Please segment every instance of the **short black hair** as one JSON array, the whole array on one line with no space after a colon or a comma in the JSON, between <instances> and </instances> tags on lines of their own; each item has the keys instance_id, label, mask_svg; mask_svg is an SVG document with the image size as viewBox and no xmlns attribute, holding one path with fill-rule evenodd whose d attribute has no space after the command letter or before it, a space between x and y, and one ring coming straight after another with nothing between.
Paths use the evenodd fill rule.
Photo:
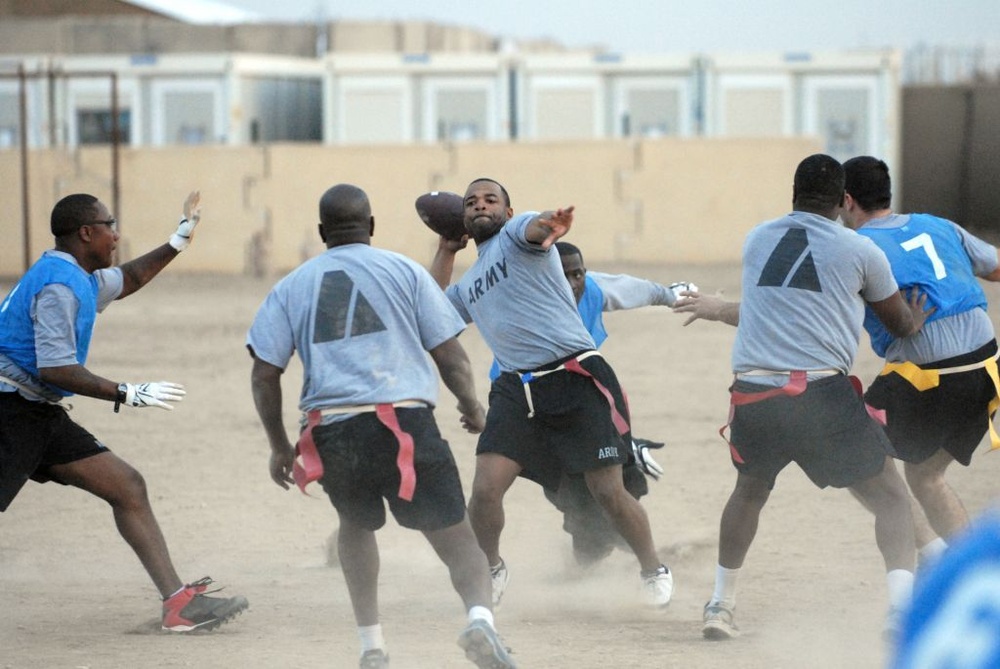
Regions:
<instances>
[{"instance_id":1,"label":"short black hair","mask_svg":"<svg viewBox=\"0 0 1000 669\"><path fill-rule=\"evenodd\" d=\"M371 213L370 203L366 192L358 187L350 184L338 184L325 191L319 202L319 218L321 223L326 229L333 231L339 228L348 228L357 226L364 227L370 225Z\"/></svg>"},{"instance_id":2,"label":"short black hair","mask_svg":"<svg viewBox=\"0 0 1000 669\"><path fill-rule=\"evenodd\" d=\"M582 262L583 256L579 248L571 243L562 241L558 241L555 245L556 248L560 257L575 255L579 255Z\"/></svg>"},{"instance_id":3,"label":"short black hair","mask_svg":"<svg viewBox=\"0 0 1000 669\"><path fill-rule=\"evenodd\" d=\"M480 177L472 180L469 184L470 186L475 183L484 181L496 184L500 189L505 201L505 206L509 208L511 205L511 199L507 190L501 183L494 179L489 177Z\"/></svg>"},{"instance_id":4,"label":"short black hair","mask_svg":"<svg viewBox=\"0 0 1000 669\"><path fill-rule=\"evenodd\" d=\"M834 158L825 154L814 154L801 161L795 172L793 186L793 206L821 211L832 210L843 203L845 179L843 166Z\"/></svg>"},{"instance_id":5,"label":"short black hair","mask_svg":"<svg viewBox=\"0 0 1000 669\"><path fill-rule=\"evenodd\" d=\"M96 213L96 206L99 199L91 194L69 194L57 202L51 213L50 220L50 229L53 237L61 237L74 232L83 225L92 223Z\"/></svg>"},{"instance_id":6,"label":"short black hair","mask_svg":"<svg viewBox=\"0 0 1000 669\"><path fill-rule=\"evenodd\" d=\"M850 159L844 163L845 179L845 189L864 211L875 211L889 208L891 203L891 181L887 164L883 160L870 156L860 156Z\"/></svg>"}]
</instances>

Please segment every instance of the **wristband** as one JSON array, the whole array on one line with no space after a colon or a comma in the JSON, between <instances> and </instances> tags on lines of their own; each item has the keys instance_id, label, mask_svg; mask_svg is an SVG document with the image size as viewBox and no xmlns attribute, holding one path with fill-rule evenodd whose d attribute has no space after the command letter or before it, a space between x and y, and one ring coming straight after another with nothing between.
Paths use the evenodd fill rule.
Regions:
<instances>
[{"instance_id":1,"label":"wristband","mask_svg":"<svg viewBox=\"0 0 1000 669\"><path fill-rule=\"evenodd\" d=\"M117 413L119 412L121 404L125 402L127 398L128 390L128 385L125 383L120 383L117 388L117 394L114 406L114 412Z\"/></svg>"},{"instance_id":2,"label":"wristband","mask_svg":"<svg viewBox=\"0 0 1000 669\"><path fill-rule=\"evenodd\" d=\"M190 232L187 234L181 234L182 227L189 222L187 218L182 218L179 223L177 232L173 233L168 242L178 253L186 249L190 242Z\"/></svg>"}]
</instances>

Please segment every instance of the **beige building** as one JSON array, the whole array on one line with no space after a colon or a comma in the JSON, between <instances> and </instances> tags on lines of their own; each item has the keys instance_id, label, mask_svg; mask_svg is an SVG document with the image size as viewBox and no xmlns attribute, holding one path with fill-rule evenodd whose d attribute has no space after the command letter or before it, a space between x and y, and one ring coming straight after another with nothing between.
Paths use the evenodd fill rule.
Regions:
<instances>
[{"instance_id":1,"label":"beige building","mask_svg":"<svg viewBox=\"0 0 1000 669\"><path fill-rule=\"evenodd\" d=\"M56 199L73 192L92 192L107 202L122 223L121 258L160 242L170 231L179 201L193 187L203 190L207 222L181 271L281 273L317 250L316 201L331 183L354 182L371 194L377 220L376 243L428 262L436 241L412 210L415 197L430 190L462 190L474 176L491 175L509 186L517 211L575 204L579 215L572 235L592 263L730 262L738 258L743 235L750 226L788 211L793 167L809 152L878 153L893 162L898 151L898 56L891 52L751 56L613 54L595 50L568 52L548 43L511 45L477 31L418 22L265 24L229 17L198 24L172 10L167 2L0 0L0 133L0 177L12 186L0 193L0 205L13 214L0 220L0 275L16 275L50 243L46 216Z\"/></svg>"}]
</instances>

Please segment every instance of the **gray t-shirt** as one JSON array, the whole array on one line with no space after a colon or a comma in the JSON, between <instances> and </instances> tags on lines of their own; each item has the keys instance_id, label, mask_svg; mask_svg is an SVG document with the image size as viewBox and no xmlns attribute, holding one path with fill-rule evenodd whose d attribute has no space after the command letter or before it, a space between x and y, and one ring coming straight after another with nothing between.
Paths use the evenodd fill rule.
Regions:
<instances>
[{"instance_id":1,"label":"gray t-shirt","mask_svg":"<svg viewBox=\"0 0 1000 669\"><path fill-rule=\"evenodd\" d=\"M742 296L739 325L732 355L733 372L757 370L793 371L798 370L837 370L848 374L855 360L864 316L865 301L874 302L886 299L898 290L885 254L870 240L822 216L801 212L793 212L787 216L758 225L748 234L743 251ZM754 377L765 384L781 385L788 378Z\"/></svg>"},{"instance_id":2,"label":"gray t-shirt","mask_svg":"<svg viewBox=\"0 0 1000 669\"><path fill-rule=\"evenodd\" d=\"M503 371L532 370L580 351L595 349L593 340L581 321L570 285L565 277L558 254L552 248L545 250L525 239L525 229L537 212L526 212L511 218L496 235L478 246L478 259L457 283L448 287L446 293L466 321L475 323Z\"/></svg>"},{"instance_id":3,"label":"gray t-shirt","mask_svg":"<svg viewBox=\"0 0 1000 669\"><path fill-rule=\"evenodd\" d=\"M296 350L303 363L304 379L298 407L304 412L324 408L416 400L436 405L439 384L437 374L427 352L462 332L466 327L426 269L402 255L359 243L334 247L301 265L275 285L259 309L247 335L247 343L258 358L284 370Z\"/></svg>"},{"instance_id":4,"label":"gray t-shirt","mask_svg":"<svg viewBox=\"0 0 1000 669\"><path fill-rule=\"evenodd\" d=\"M31 318L34 323L35 347L38 368L77 365L76 350L75 322L80 303L69 286L54 283L46 286L36 295L31 308ZM21 368L0 352L0 375L18 383L22 388L19 393L27 399L36 400L40 397L51 402L59 402L62 397L49 391L38 379ZM96 311L101 312L122 293L124 279L118 266L94 271L99 287ZM79 266L74 256L54 249L45 251L43 255L54 255ZM14 392L15 387L0 381L0 392Z\"/></svg>"}]
</instances>

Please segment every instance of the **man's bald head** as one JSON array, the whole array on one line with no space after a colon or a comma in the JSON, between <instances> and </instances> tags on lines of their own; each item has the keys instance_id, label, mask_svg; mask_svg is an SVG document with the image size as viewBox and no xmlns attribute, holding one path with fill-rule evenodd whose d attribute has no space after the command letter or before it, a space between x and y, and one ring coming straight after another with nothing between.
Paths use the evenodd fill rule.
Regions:
<instances>
[{"instance_id":1,"label":"man's bald head","mask_svg":"<svg viewBox=\"0 0 1000 669\"><path fill-rule=\"evenodd\" d=\"M373 219L368 195L361 188L348 184L339 184L328 189L322 196L319 203L320 233L321 237L328 247L341 244L361 242L368 243L373 229Z\"/></svg>"}]
</instances>

